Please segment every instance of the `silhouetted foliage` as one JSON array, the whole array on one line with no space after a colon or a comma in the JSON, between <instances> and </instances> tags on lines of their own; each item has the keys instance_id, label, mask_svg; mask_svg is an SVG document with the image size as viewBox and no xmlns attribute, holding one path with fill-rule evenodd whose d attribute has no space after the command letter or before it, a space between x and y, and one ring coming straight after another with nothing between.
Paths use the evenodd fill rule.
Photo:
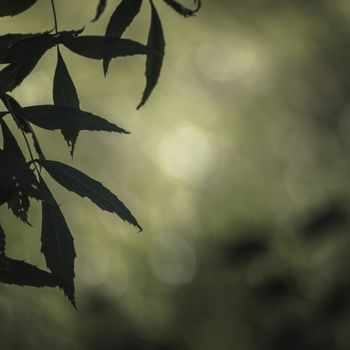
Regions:
<instances>
[{"instance_id":1,"label":"silhouetted foliage","mask_svg":"<svg viewBox=\"0 0 350 350\"><path fill-rule=\"evenodd\" d=\"M147 101L155 87L159 78L163 60L165 43L161 21L153 1L149 0L151 11L151 23L146 46L130 39L121 38L124 32L139 12L142 4L142 0L122 0L113 13L106 28L105 36L94 35L86 36L81 35L84 30L58 31L54 1L51 1L55 24L55 29L40 33L13 33L0 35L0 64L7 64L0 72L0 97L5 107L0 113L0 120L4 145L0 152L0 205L7 204L15 216L27 223L30 201L34 199L41 201L42 209L41 250L45 258L49 273L27 263L11 259L5 256L5 230L0 225L0 282L22 285L60 287L75 307L74 284L74 261L76 256L73 237L57 202L46 184L41 171L42 167L55 180L64 187L82 197L86 197L102 209L117 214L121 219L143 230L131 212L119 198L100 183L74 168L56 161L46 159L39 141L32 128L32 124L47 130L60 130L70 148L72 157L79 132L83 130L116 132L122 134L129 134L126 130L97 115L81 110L77 90L59 48L61 44L80 56L103 61L103 69L106 76L110 61L119 56L146 55L146 85L139 108ZM53 82L53 105L39 105L22 107L9 93L21 84L32 71L46 52L53 47L57 47L57 62ZM28 9L35 4L37 0L5 0L0 2L0 16L14 16ZM8 116L12 117L24 137L31 160L26 159L5 120ZM201 0L194 0L197 9L189 10L176 1L163 1L184 17L191 16L200 9ZM100 0L93 21L97 21L106 9L107 0ZM29 133L34 141L32 147L27 137Z\"/></svg>"}]
</instances>

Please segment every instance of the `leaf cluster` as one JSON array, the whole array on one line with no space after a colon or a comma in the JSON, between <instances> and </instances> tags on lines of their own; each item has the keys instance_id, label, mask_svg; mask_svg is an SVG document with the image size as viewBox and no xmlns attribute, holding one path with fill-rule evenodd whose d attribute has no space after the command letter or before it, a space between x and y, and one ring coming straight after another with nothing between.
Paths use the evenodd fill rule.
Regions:
<instances>
[{"instance_id":1,"label":"leaf cluster","mask_svg":"<svg viewBox=\"0 0 350 350\"><path fill-rule=\"evenodd\" d=\"M32 126L48 130L59 130L69 146L72 158L79 133L84 130L114 132L121 134L129 134L126 130L102 117L86 111L81 110L78 93L60 49L63 46L83 57L102 61L103 71L106 76L111 59L123 56L142 55L146 56L146 84L138 109L146 103L158 81L162 67L165 50L165 41L161 21L157 9L152 0L148 0L151 10L151 16L147 42L143 44L123 37L125 31L132 23L141 9L143 0L122 0L112 13L104 35L83 35L83 30L58 31L55 6L53 0L51 2L54 15L55 29L39 33L12 33L0 35L0 64L5 65L0 71L0 98L4 107L0 114L0 121L3 140L3 146L0 150L0 205L6 204L15 216L29 225L28 217L31 201L36 200L40 202L42 207L41 250L45 258L48 272L26 262L12 259L6 256L6 234L0 223L0 282L19 285L42 287L58 287L62 289L69 300L75 307L74 264L76 256L73 236L58 203L45 181L45 176L49 176L69 191L88 198L101 209L115 214L125 221L142 231L141 226L128 208L118 197L100 183L72 166L47 158ZM52 48L57 48L57 61L54 74L52 93L53 104L27 106L23 107L11 94L31 73L45 53ZM0 5L0 17L17 15L31 8L38 0L1 0ZM31 159L26 159L16 139L8 126L8 118L12 118L23 136ZM201 0L194 0L196 7L193 11L172 0L162 0L174 10L185 17L193 16L201 6ZM99 0L94 21L98 20L105 10L107 4L107 0Z\"/></svg>"}]
</instances>

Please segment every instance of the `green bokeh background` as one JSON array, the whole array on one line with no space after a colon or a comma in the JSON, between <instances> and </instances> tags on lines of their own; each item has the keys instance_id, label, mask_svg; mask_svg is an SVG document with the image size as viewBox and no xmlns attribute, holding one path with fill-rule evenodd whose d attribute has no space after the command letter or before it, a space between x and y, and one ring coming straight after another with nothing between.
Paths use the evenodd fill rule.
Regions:
<instances>
[{"instance_id":1,"label":"green bokeh background","mask_svg":"<svg viewBox=\"0 0 350 350\"><path fill-rule=\"evenodd\" d=\"M80 58L62 47L62 53L78 90L82 109L104 117L131 131L130 135L81 132L73 161L61 134L36 129L48 158L63 161L82 170L108 187L126 203L144 228L142 235L118 219L49 181L74 236L78 256L76 262L76 288L78 311L74 310L59 290L0 285L0 349L189 349L193 350L232 349L242 350L271 349L274 333L283 320L288 319L315 327L318 339L325 334L334 341L332 349L348 349L348 322L315 323L311 316L321 297L337 277L346 274L348 238L344 235L309 247L299 239L298 231L305 217L318 206L340 198L346 202L349 194L350 70L350 4L348 0L287 1L267 0L203 1L203 7L196 17L184 19L159 0L154 0L162 19L167 45L163 70L159 83L150 100L140 111L135 111L144 86L144 57L113 59L107 78L103 77L101 62ZM46 267L40 252L40 205L33 202L29 227L20 223L4 207L0 208L1 221L8 236L8 256ZM84 34L103 34L109 17L118 1L109 1L106 11L97 23L89 23L95 13L96 1L56 0L59 29L64 30L85 28ZM48 52L33 72L13 94L23 106L52 103L52 83L57 54L54 49ZM267 276L275 274L296 275L303 287L303 296L279 306L256 302L248 290ZM271 245L270 254L243 268L225 265L222 255L229 244L252 234L269 238ZM49 0L39 0L35 6L19 16L0 19L0 33L38 32L54 28ZM149 24L149 5L145 1L140 15L125 36L145 43ZM25 151L24 144L13 123L9 124Z\"/></svg>"}]
</instances>

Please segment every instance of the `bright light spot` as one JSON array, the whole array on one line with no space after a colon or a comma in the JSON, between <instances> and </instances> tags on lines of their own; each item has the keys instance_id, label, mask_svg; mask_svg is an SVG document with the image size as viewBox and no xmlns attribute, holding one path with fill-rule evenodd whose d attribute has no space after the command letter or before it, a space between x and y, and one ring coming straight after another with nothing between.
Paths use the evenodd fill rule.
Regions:
<instances>
[{"instance_id":1,"label":"bright light spot","mask_svg":"<svg viewBox=\"0 0 350 350\"><path fill-rule=\"evenodd\" d=\"M172 285L179 285L189 283L193 278L195 273L196 261L194 251L188 243L182 239L172 234L167 234L155 238L149 252L149 263L155 277L165 283Z\"/></svg>"},{"instance_id":2,"label":"bright light spot","mask_svg":"<svg viewBox=\"0 0 350 350\"><path fill-rule=\"evenodd\" d=\"M204 75L213 80L225 82L239 79L246 75L253 67L256 62L256 53L252 48L241 42L233 39L225 37L225 33L221 36L215 37L208 37L208 40L202 43L199 47L197 53L197 65Z\"/></svg>"},{"instance_id":3,"label":"bright light spot","mask_svg":"<svg viewBox=\"0 0 350 350\"><path fill-rule=\"evenodd\" d=\"M158 149L158 157L160 165L164 171L171 176L185 180L194 183L200 182L206 178L213 168L214 155L213 146L205 132L194 126L186 126L174 132L174 134L165 136L160 143Z\"/></svg>"}]
</instances>

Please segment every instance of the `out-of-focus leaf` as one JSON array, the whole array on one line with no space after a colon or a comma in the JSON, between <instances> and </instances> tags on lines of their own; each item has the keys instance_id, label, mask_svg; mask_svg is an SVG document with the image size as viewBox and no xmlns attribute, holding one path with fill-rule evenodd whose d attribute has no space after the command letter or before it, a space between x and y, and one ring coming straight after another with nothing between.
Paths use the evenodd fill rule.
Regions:
<instances>
[{"instance_id":1,"label":"out-of-focus leaf","mask_svg":"<svg viewBox=\"0 0 350 350\"><path fill-rule=\"evenodd\" d=\"M0 223L0 255L5 253L5 248L6 242L5 233Z\"/></svg>"},{"instance_id":2,"label":"out-of-focus leaf","mask_svg":"<svg viewBox=\"0 0 350 350\"><path fill-rule=\"evenodd\" d=\"M56 279L52 274L46 271L40 269L26 262L12 259L0 254L0 282L10 284L14 284L22 286L47 287L54 287L58 286Z\"/></svg>"},{"instance_id":3,"label":"out-of-focus leaf","mask_svg":"<svg viewBox=\"0 0 350 350\"><path fill-rule=\"evenodd\" d=\"M137 108L138 109L145 104L147 100L151 94L158 81L160 74L162 66L164 55L165 47L165 43L163 31L161 21L152 0L150 0L151 10L152 11L151 18L151 23L148 38L147 46L152 49L156 52L160 53L159 55L149 54L147 56L145 77L146 75L146 86L140 103Z\"/></svg>"},{"instance_id":4,"label":"out-of-focus leaf","mask_svg":"<svg viewBox=\"0 0 350 350\"><path fill-rule=\"evenodd\" d=\"M111 58L124 56L137 55L141 55L150 54L151 50L146 46L132 40L126 39L103 37L105 36L79 36L74 38L70 38L67 40L63 41L63 43L66 47L72 51L77 54L88 58L97 59Z\"/></svg>"},{"instance_id":5,"label":"out-of-focus leaf","mask_svg":"<svg viewBox=\"0 0 350 350\"><path fill-rule=\"evenodd\" d=\"M1 0L0 3L0 17L7 16L13 16L25 11L35 4L37 0Z\"/></svg>"},{"instance_id":6,"label":"out-of-focus leaf","mask_svg":"<svg viewBox=\"0 0 350 350\"><path fill-rule=\"evenodd\" d=\"M194 15L197 11L198 12L201 7L201 0L194 0L196 7L194 10L189 9L185 7L177 1L173 0L163 0L163 1L176 11L176 12L185 17L189 17Z\"/></svg>"},{"instance_id":7,"label":"out-of-focus leaf","mask_svg":"<svg viewBox=\"0 0 350 350\"><path fill-rule=\"evenodd\" d=\"M47 105L40 105L25 107L15 111L16 115L19 115L26 120L35 125L48 130L61 130L69 146L74 147L78 133L83 130L94 131L105 131L122 133L127 134L128 132L124 129L102 118L91 113L85 112L78 109L63 106Z\"/></svg>"},{"instance_id":8,"label":"out-of-focus leaf","mask_svg":"<svg viewBox=\"0 0 350 350\"><path fill-rule=\"evenodd\" d=\"M98 20L104 11L106 7L107 3L107 0L99 0L99 2L96 10L96 14L94 18L91 22L94 22Z\"/></svg>"},{"instance_id":9,"label":"out-of-focus leaf","mask_svg":"<svg viewBox=\"0 0 350 350\"><path fill-rule=\"evenodd\" d=\"M69 107L79 109L80 105L78 95L75 87L66 65L60 52L58 50L57 63L54 77L53 86L53 96L54 104L57 105Z\"/></svg>"},{"instance_id":10,"label":"out-of-focus leaf","mask_svg":"<svg viewBox=\"0 0 350 350\"><path fill-rule=\"evenodd\" d=\"M264 239L258 238L247 238L239 242L232 244L225 244L224 250L225 252L225 257L230 265L233 264L241 264L248 263L254 260L254 259L267 253L268 249L267 243Z\"/></svg>"},{"instance_id":11,"label":"out-of-focus leaf","mask_svg":"<svg viewBox=\"0 0 350 350\"><path fill-rule=\"evenodd\" d=\"M55 161L39 160L38 163L47 170L51 177L68 190L74 192L82 197L87 197L94 203L102 209L117 214L122 220L126 221L142 230L142 229L135 218L129 210L120 199L101 184L101 183L91 178L80 171L65 164Z\"/></svg>"},{"instance_id":12,"label":"out-of-focus leaf","mask_svg":"<svg viewBox=\"0 0 350 350\"><path fill-rule=\"evenodd\" d=\"M32 127L29 122L20 116L20 115L15 113L14 111L19 110L22 108L18 102L11 96L7 94L5 94L2 99L3 102L13 117L19 129L28 134L31 134L32 136L34 147L40 159L45 159L45 157L42 150L37 137Z\"/></svg>"},{"instance_id":13,"label":"out-of-focus leaf","mask_svg":"<svg viewBox=\"0 0 350 350\"><path fill-rule=\"evenodd\" d=\"M342 283L338 284L332 286L332 289L327 292L323 299L318 306L318 312L321 317L329 320L330 318L344 314L347 314L350 306L350 287L347 282L346 284Z\"/></svg>"},{"instance_id":14,"label":"out-of-focus leaf","mask_svg":"<svg viewBox=\"0 0 350 350\"><path fill-rule=\"evenodd\" d=\"M110 37L121 38L122 35L127 28L132 22L139 12L142 4L142 0L123 0L117 7L113 13L108 23L105 35L106 37ZM103 61L104 74L107 75L108 67L110 62L110 58L105 58Z\"/></svg>"},{"instance_id":15,"label":"out-of-focus leaf","mask_svg":"<svg viewBox=\"0 0 350 350\"><path fill-rule=\"evenodd\" d=\"M268 304L273 303L277 303L285 300L290 297L297 296L299 293L296 281L289 276L273 276L263 281L254 288L254 294L258 300L264 303Z\"/></svg>"},{"instance_id":16,"label":"out-of-focus leaf","mask_svg":"<svg viewBox=\"0 0 350 350\"><path fill-rule=\"evenodd\" d=\"M304 237L308 239L312 239L329 234L329 235L333 234L337 230L342 228L346 228L350 222L349 218L349 214L345 204L341 201L337 202L330 203L312 213L306 221L301 230Z\"/></svg>"},{"instance_id":17,"label":"out-of-focus leaf","mask_svg":"<svg viewBox=\"0 0 350 350\"><path fill-rule=\"evenodd\" d=\"M47 266L52 272L58 281L64 292L75 308L74 283L74 262L76 255L73 238L63 215L57 203L44 182L42 180L41 184L47 193L47 199L42 202L42 216L41 245L41 250L45 257Z\"/></svg>"}]
</instances>

